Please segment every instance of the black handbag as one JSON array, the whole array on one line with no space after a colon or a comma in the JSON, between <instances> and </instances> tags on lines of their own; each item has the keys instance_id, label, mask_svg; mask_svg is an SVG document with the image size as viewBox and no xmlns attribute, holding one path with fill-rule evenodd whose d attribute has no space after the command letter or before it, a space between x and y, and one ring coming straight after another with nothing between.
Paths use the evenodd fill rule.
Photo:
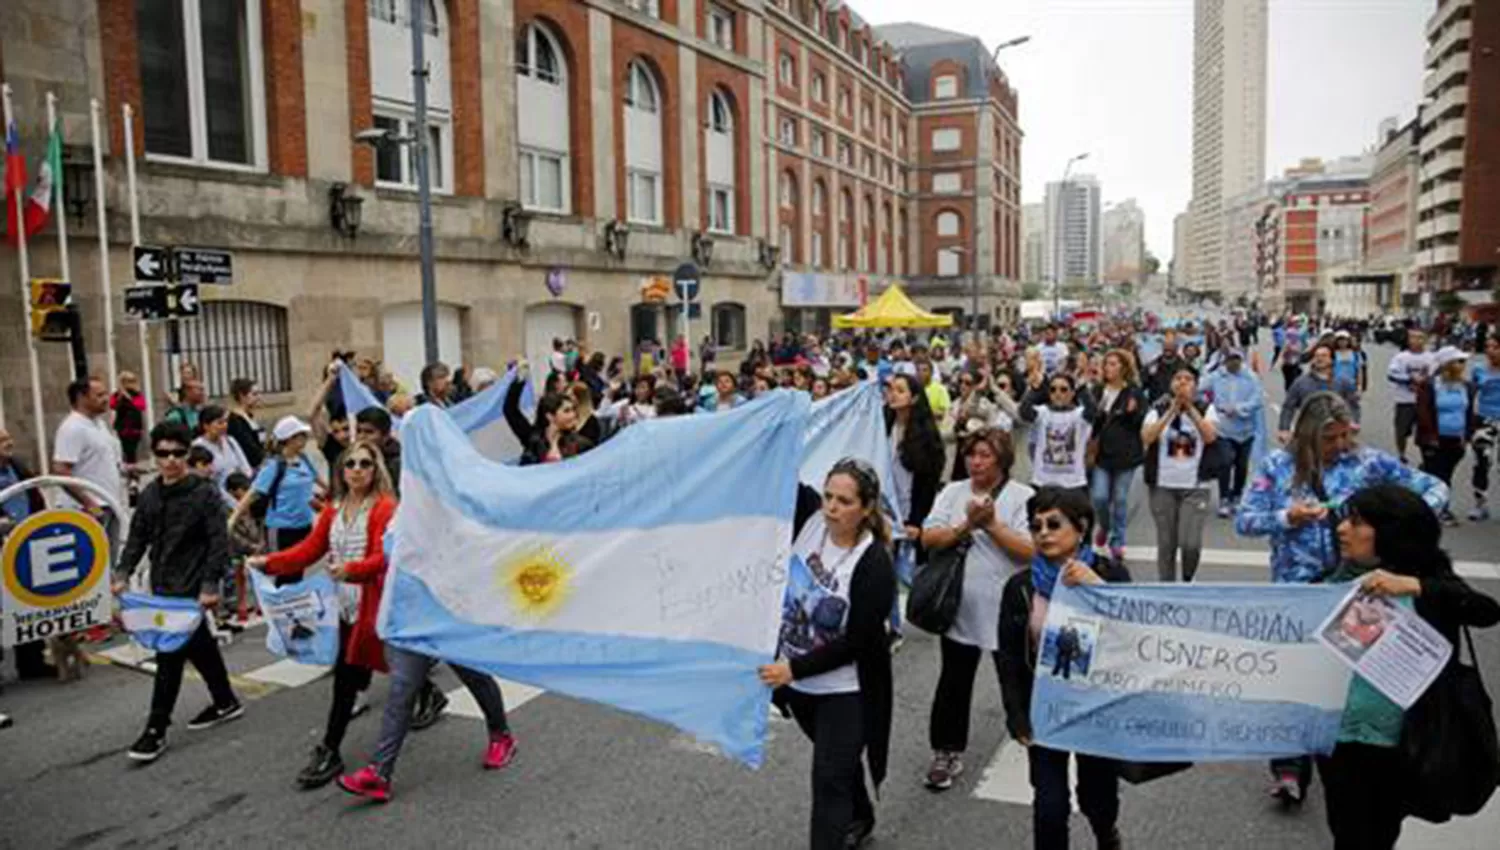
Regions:
<instances>
[{"instance_id":1,"label":"black handbag","mask_svg":"<svg viewBox=\"0 0 1500 850\"><path fill-rule=\"evenodd\" d=\"M1399 778L1405 790L1406 813L1434 823L1446 823L1453 815L1470 816L1483 809L1500 783L1500 748L1490 698L1483 683L1469 630L1463 630L1472 663L1463 665L1457 653L1433 684L1405 714L1399 750L1404 766Z\"/></svg>"},{"instance_id":2,"label":"black handbag","mask_svg":"<svg viewBox=\"0 0 1500 850\"><path fill-rule=\"evenodd\" d=\"M942 635L952 627L960 607L965 574L965 561L973 539L966 536L952 547L927 550L927 564L918 567L913 578L906 606L906 621L932 634Z\"/></svg>"}]
</instances>

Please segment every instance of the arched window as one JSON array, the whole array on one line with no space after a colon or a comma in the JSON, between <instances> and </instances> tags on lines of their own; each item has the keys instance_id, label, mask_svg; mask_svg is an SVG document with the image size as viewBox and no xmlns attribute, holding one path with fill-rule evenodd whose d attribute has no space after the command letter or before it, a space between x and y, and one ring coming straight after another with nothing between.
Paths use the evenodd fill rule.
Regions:
<instances>
[{"instance_id":1,"label":"arched window","mask_svg":"<svg viewBox=\"0 0 1500 850\"><path fill-rule=\"evenodd\" d=\"M960 221L958 214L952 211L942 211L936 218L936 234L941 237L950 237L959 235Z\"/></svg>"},{"instance_id":2,"label":"arched window","mask_svg":"<svg viewBox=\"0 0 1500 850\"><path fill-rule=\"evenodd\" d=\"M734 114L728 95L721 90L715 90L709 95L708 110L708 121L705 134L706 183L709 202L709 229L717 232L734 233L735 179Z\"/></svg>"},{"instance_id":3,"label":"arched window","mask_svg":"<svg viewBox=\"0 0 1500 850\"><path fill-rule=\"evenodd\" d=\"M880 270L884 273L894 273L891 250L893 238L893 212L890 202L885 200L882 204L882 236L880 240L881 263Z\"/></svg>"},{"instance_id":4,"label":"arched window","mask_svg":"<svg viewBox=\"0 0 1500 850\"><path fill-rule=\"evenodd\" d=\"M410 138L417 134L411 71L411 34L407 3L396 0L373 0L369 5L369 53L373 126L394 136ZM441 192L452 191L452 109L446 4L429 0L423 25L425 58L429 69L427 81L427 128L428 169L433 190ZM376 151L376 183L413 189L417 183L415 145L383 144Z\"/></svg>"},{"instance_id":5,"label":"arched window","mask_svg":"<svg viewBox=\"0 0 1500 850\"><path fill-rule=\"evenodd\" d=\"M812 223L811 230L812 246L810 264L816 268L825 268L829 262L826 253L826 237L828 225L828 215L826 186L823 180L815 179L812 185Z\"/></svg>"},{"instance_id":6,"label":"arched window","mask_svg":"<svg viewBox=\"0 0 1500 850\"><path fill-rule=\"evenodd\" d=\"M653 225L662 223L663 172L661 98L658 83L653 73L641 61L632 61L627 68L624 102L624 117L628 220Z\"/></svg>"},{"instance_id":7,"label":"arched window","mask_svg":"<svg viewBox=\"0 0 1500 850\"><path fill-rule=\"evenodd\" d=\"M778 186L778 192L781 209L792 209L795 204L795 176L789 171L783 171L780 176Z\"/></svg>"},{"instance_id":8,"label":"arched window","mask_svg":"<svg viewBox=\"0 0 1500 850\"><path fill-rule=\"evenodd\" d=\"M518 160L521 201L526 208L565 214L571 211L570 124L571 107L567 86L568 69L560 43L550 29L538 22L523 27L516 45Z\"/></svg>"},{"instance_id":9,"label":"arched window","mask_svg":"<svg viewBox=\"0 0 1500 850\"><path fill-rule=\"evenodd\" d=\"M851 270L855 267L854 254L854 248L852 239L853 231L854 202L852 193L847 187L840 190L839 226L838 239L838 265L845 270Z\"/></svg>"},{"instance_id":10,"label":"arched window","mask_svg":"<svg viewBox=\"0 0 1500 850\"><path fill-rule=\"evenodd\" d=\"M792 266L801 258L798 249L800 220L799 187L795 174L790 170L781 171L779 182L779 189L782 212L779 239L783 264Z\"/></svg>"},{"instance_id":11,"label":"arched window","mask_svg":"<svg viewBox=\"0 0 1500 850\"><path fill-rule=\"evenodd\" d=\"M875 267L876 223L874 200L867 194L864 199L864 262L866 271L873 271Z\"/></svg>"}]
</instances>

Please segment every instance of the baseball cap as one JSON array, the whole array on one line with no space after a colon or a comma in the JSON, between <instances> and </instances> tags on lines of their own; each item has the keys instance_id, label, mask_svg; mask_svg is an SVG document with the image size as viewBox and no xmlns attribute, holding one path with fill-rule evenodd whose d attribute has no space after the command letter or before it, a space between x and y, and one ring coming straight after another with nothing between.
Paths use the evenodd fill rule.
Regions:
<instances>
[{"instance_id":1,"label":"baseball cap","mask_svg":"<svg viewBox=\"0 0 1500 850\"><path fill-rule=\"evenodd\" d=\"M300 434L310 434L312 430L308 424L296 416L288 415L278 421L273 430L273 437L280 442L285 442Z\"/></svg>"},{"instance_id":2,"label":"baseball cap","mask_svg":"<svg viewBox=\"0 0 1500 850\"><path fill-rule=\"evenodd\" d=\"M1244 352L1240 349L1231 347L1225 351L1224 355L1225 359L1244 359Z\"/></svg>"},{"instance_id":3,"label":"baseball cap","mask_svg":"<svg viewBox=\"0 0 1500 850\"><path fill-rule=\"evenodd\" d=\"M1436 351L1435 358L1436 365L1440 368L1452 362L1468 360L1469 356L1467 353L1453 346L1445 346Z\"/></svg>"}]
</instances>

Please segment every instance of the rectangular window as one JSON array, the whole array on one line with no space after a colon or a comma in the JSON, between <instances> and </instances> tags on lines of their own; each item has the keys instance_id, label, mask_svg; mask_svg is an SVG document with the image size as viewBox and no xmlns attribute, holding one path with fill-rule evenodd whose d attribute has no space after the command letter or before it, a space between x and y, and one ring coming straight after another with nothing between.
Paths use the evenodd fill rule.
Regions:
<instances>
[{"instance_id":1,"label":"rectangular window","mask_svg":"<svg viewBox=\"0 0 1500 850\"><path fill-rule=\"evenodd\" d=\"M934 97L937 99L945 99L957 97L957 77L952 75L943 75L934 79Z\"/></svg>"},{"instance_id":2,"label":"rectangular window","mask_svg":"<svg viewBox=\"0 0 1500 850\"><path fill-rule=\"evenodd\" d=\"M631 221L647 224L660 224L659 202L660 192L660 175L654 172L632 170L627 173L628 189L628 216Z\"/></svg>"},{"instance_id":3,"label":"rectangular window","mask_svg":"<svg viewBox=\"0 0 1500 850\"><path fill-rule=\"evenodd\" d=\"M780 228L779 241L781 252L781 261L783 266L791 266L793 263L793 239L792 230L789 225L782 224Z\"/></svg>"},{"instance_id":4,"label":"rectangular window","mask_svg":"<svg viewBox=\"0 0 1500 850\"><path fill-rule=\"evenodd\" d=\"M264 89L260 23L260 3L234 0L135 0L144 133L147 155L196 163L255 168L265 163Z\"/></svg>"},{"instance_id":5,"label":"rectangular window","mask_svg":"<svg viewBox=\"0 0 1500 850\"><path fill-rule=\"evenodd\" d=\"M947 277L957 276L961 273L959 253L951 249L940 249L937 255L938 276Z\"/></svg>"},{"instance_id":6,"label":"rectangular window","mask_svg":"<svg viewBox=\"0 0 1500 850\"><path fill-rule=\"evenodd\" d=\"M862 104L861 121L863 127L868 130L873 130L874 126L874 111L872 105L867 102Z\"/></svg>"},{"instance_id":7,"label":"rectangular window","mask_svg":"<svg viewBox=\"0 0 1500 850\"><path fill-rule=\"evenodd\" d=\"M848 117L852 115L852 98L849 90L847 88L839 90L838 101L838 114L844 117Z\"/></svg>"},{"instance_id":8,"label":"rectangular window","mask_svg":"<svg viewBox=\"0 0 1500 850\"><path fill-rule=\"evenodd\" d=\"M292 388L287 315L287 309L277 305L250 301L214 299L202 301L198 320L179 322L176 335L180 356L198 366L208 393L214 397L228 396L231 381L242 376L254 380L262 393L290 392ZM168 335L163 335L164 347Z\"/></svg>"},{"instance_id":9,"label":"rectangular window","mask_svg":"<svg viewBox=\"0 0 1500 850\"><path fill-rule=\"evenodd\" d=\"M961 138L960 130L956 128L940 128L932 130L931 137L931 151L936 152L947 152L960 150Z\"/></svg>"},{"instance_id":10,"label":"rectangular window","mask_svg":"<svg viewBox=\"0 0 1500 850\"><path fill-rule=\"evenodd\" d=\"M791 146L795 146L797 142L797 127L795 118L786 117L782 117L780 124L780 132L779 136L782 144Z\"/></svg>"},{"instance_id":11,"label":"rectangular window","mask_svg":"<svg viewBox=\"0 0 1500 850\"><path fill-rule=\"evenodd\" d=\"M875 175L875 160L873 154L866 150L863 155L863 169L865 174L873 178Z\"/></svg>"},{"instance_id":12,"label":"rectangular window","mask_svg":"<svg viewBox=\"0 0 1500 850\"><path fill-rule=\"evenodd\" d=\"M782 85L791 87L795 86L796 82L795 63L790 54L782 53L779 60L779 78Z\"/></svg>"},{"instance_id":13,"label":"rectangular window","mask_svg":"<svg viewBox=\"0 0 1500 850\"><path fill-rule=\"evenodd\" d=\"M881 136L883 140L888 141L891 139L892 133L892 121L890 115L882 115L882 123Z\"/></svg>"},{"instance_id":14,"label":"rectangular window","mask_svg":"<svg viewBox=\"0 0 1500 850\"><path fill-rule=\"evenodd\" d=\"M812 234L812 266L821 268L824 264L823 259L823 237L821 232L815 230Z\"/></svg>"},{"instance_id":15,"label":"rectangular window","mask_svg":"<svg viewBox=\"0 0 1500 850\"><path fill-rule=\"evenodd\" d=\"M822 104L826 104L826 81L823 74L815 72L812 77L811 86L811 93L813 101Z\"/></svg>"},{"instance_id":16,"label":"rectangular window","mask_svg":"<svg viewBox=\"0 0 1500 850\"><path fill-rule=\"evenodd\" d=\"M826 133L821 130L813 130L811 136L811 151L814 156L822 158L827 156L826 149Z\"/></svg>"},{"instance_id":17,"label":"rectangular window","mask_svg":"<svg viewBox=\"0 0 1500 850\"><path fill-rule=\"evenodd\" d=\"M838 155L838 159L841 164L847 167L852 167L853 163L853 151L851 143L849 141L841 139L839 142Z\"/></svg>"},{"instance_id":18,"label":"rectangular window","mask_svg":"<svg viewBox=\"0 0 1500 850\"><path fill-rule=\"evenodd\" d=\"M708 8L709 39L714 45L727 50L734 50L734 17L732 13L721 7L711 4Z\"/></svg>"},{"instance_id":19,"label":"rectangular window","mask_svg":"<svg viewBox=\"0 0 1500 850\"><path fill-rule=\"evenodd\" d=\"M962 191L962 184L961 175L955 172L934 173L932 187L933 192L939 194L954 194Z\"/></svg>"},{"instance_id":20,"label":"rectangular window","mask_svg":"<svg viewBox=\"0 0 1500 850\"><path fill-rule=\"evenodd\" d=\"M568 164L566 155L535 149L521 148L520 156L521 201L526 208L547 212L567 213L569 209L568 196L566 185Z\"/></svg>"},{"instance_id":21,"label":"rectangular window","mask_svg":"<svg viewBox=\"0 0 1500 850\"><path fill-rule=\"evenodd\" d=\"M718 186L710 186L710 216L709 229L716 232L727 233L732 233L734 229L733 212L733 188Z\"/></svg>"},{"instance_id":22,"label":"rectangular window","mask_svg":"<svg viewBox=\"0 0 1500 850\"><path fill-rule=\"evenodd\" d=\"M415 189L417 184L416 146L408 141L414 136L414 121L409 116L375 113L374 126L393 134L395 139L383 142L377 146L376 155L377 184L396 188ZM445 128L442 124L430 123L427 141L429 178L432 190L442 192L448 191L447 171L445 165L447 157Z\"/></svg>"}]
</instances>

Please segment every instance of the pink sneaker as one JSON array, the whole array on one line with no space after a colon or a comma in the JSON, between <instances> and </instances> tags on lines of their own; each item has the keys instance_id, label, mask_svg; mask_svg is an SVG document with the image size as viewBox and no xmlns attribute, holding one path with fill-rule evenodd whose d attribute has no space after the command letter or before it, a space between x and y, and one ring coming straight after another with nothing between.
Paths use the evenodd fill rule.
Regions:
<instances>
[{"instance_id":1,"label":"pink sneaker","mask_svg":"<svg viewBox=\"0 0 1500 850\"><path fill-rule=\"evenodd\" d=\"M384 803L391 799L391 783L379 775L373 766L367 766L354 773L339 777L337 781L338 786L347 792L375 802Z\"/></svg>"},{"instance_id":2,"label":"pink sneaker","mask_svg":"<svg viewBox=\"0 0 1500 850\"><path fill-rule=\"evenodd\" d=\"M516 739L509 732L492 739L488 743L482 766L487 770L497 770L505 767L513 760L517 748Z\"/></svg>"}]
</instances>

